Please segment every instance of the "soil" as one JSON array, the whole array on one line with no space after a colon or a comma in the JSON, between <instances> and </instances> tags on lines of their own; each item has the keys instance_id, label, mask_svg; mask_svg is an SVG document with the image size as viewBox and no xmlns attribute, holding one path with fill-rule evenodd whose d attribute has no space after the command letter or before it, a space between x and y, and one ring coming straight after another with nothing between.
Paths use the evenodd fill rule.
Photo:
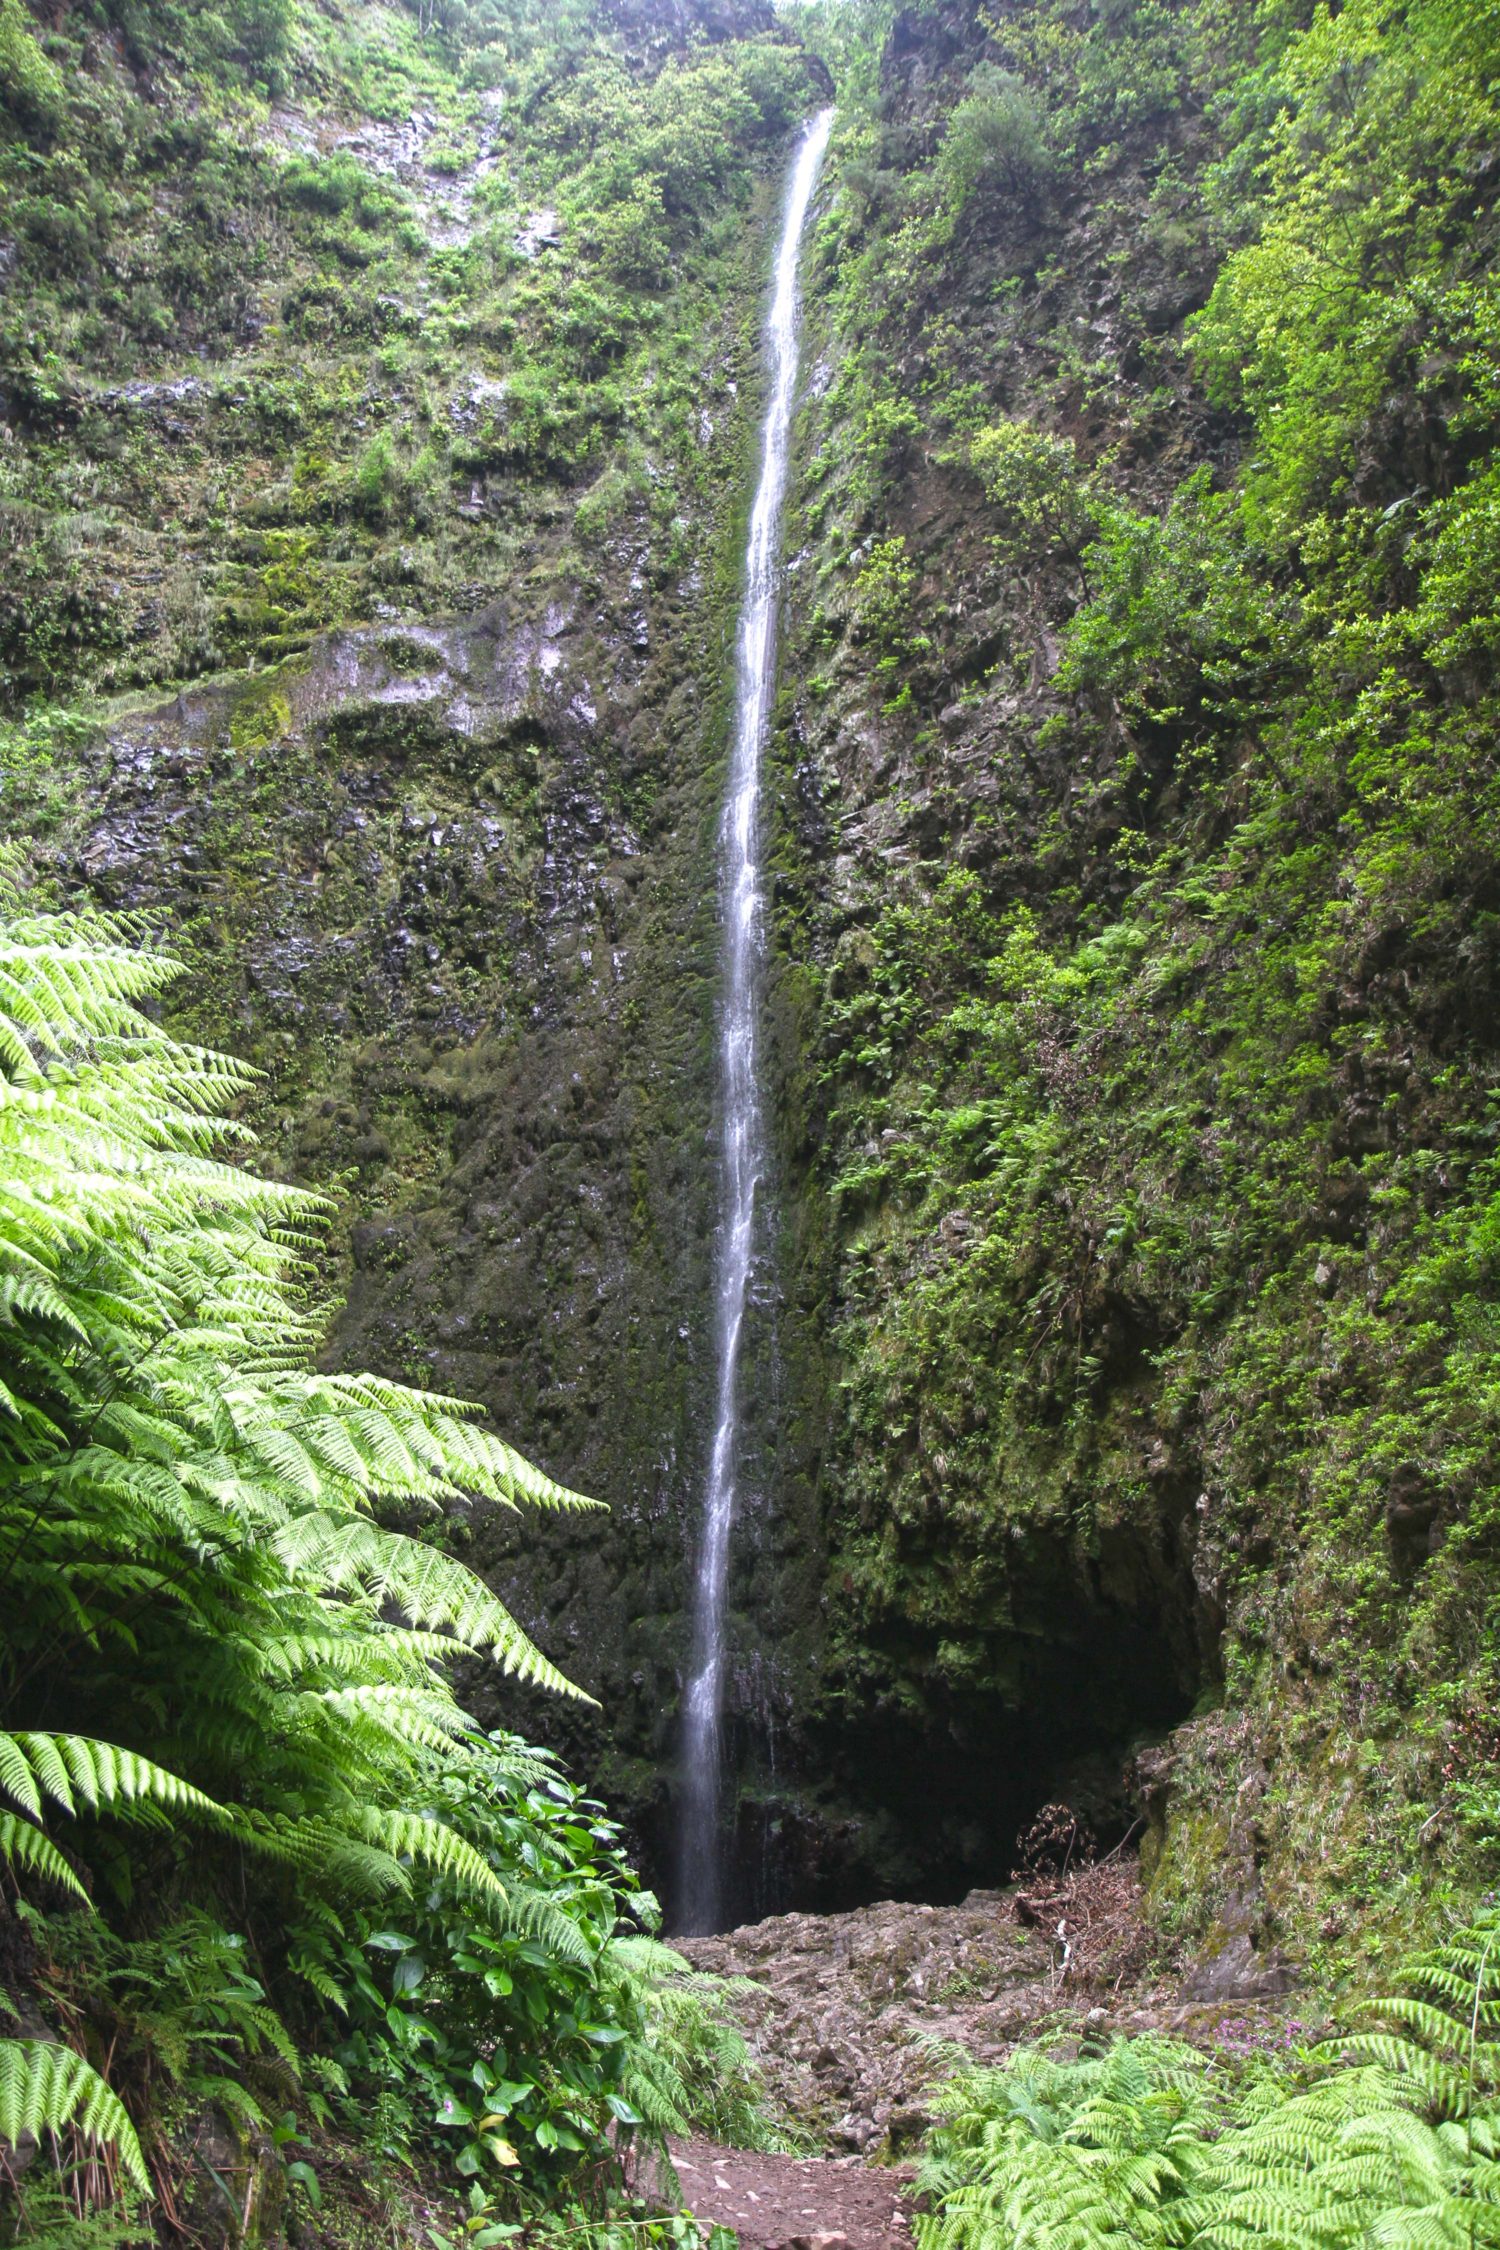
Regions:
<instances>
[{"instance_id":1,"label":"soil","mask_svg":"<svg viewBox=\"0 0 1500 2250\"><path fill-rule=\"evenodd\" d=\"M910 2180L910 2167L876 2168L858 2157L804 2158L731 2149L699 2139L672 2149L685 2201L702 2223L732 2228L743 2250L911 2250L911 2215L902 2195Z\"/></svg>"}]
</instances>

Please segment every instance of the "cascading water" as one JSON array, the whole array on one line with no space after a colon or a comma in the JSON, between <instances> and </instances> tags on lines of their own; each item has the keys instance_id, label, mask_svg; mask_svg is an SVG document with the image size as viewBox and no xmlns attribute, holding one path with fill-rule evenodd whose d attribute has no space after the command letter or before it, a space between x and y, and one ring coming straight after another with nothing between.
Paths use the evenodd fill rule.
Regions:
<instances>
[{"instance_id":1,"label":"cascading water","mask_svg":"<svg viewBox=\"0 0 1500 2250\"><path fill-rule=\"evenodd\" d=\"M755 1248L756 1196L763 1166L764 1137L758 1069L757 1015L762 947L759 803L763 754L774 681L780 538L798 370L800 323L798 264L803 229L832 126L831 108L809 122L797 147L788 182L766 336L769 394L763 423L759 478L750 523L737 651L735 722L721 835L723 946L720 1046L722 1133L722 1209L716 1291L716 1417L694 1586L691 1662L685 1705L681 1812L680 1919L686 1931L716 1928L720 1901L720 1800L726 1588L738 1469L740 1350Z\"/></svg>"}]
</instances>

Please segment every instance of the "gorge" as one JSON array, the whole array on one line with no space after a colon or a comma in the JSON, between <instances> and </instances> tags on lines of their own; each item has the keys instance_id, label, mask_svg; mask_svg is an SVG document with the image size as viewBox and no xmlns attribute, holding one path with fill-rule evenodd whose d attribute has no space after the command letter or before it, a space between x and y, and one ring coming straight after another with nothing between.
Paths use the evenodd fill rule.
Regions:
<instances>
[{"instance_id":1,"label":"gorge","mask_svg":"<svg viewBox=\"0 0 1500 2250\"><path fill-rule=\"evenodd\" d=\"M0 1743L5 1985L27 2040L114 2058L132 2116L219 2115L226 2080L310 2250L322 2224L273 2135L286 2115L395 2172L457 2146L502 2228L655 2117L643 2048L706 2085L713 2040L649 1949L650 1890L705 1971L767 1983L737 2003L801 2130L850 2152L904 2155L938 2127L917 2098L922 2037L1009 2057L1056 2005L1070 2039L1175 2039L1252 2078L1488 1910L1497 1830L1497 709L1496 10L1440 0L258 0L0 0L0 1134ZM199 1794L127 1831L43 1738L120 1749ZM542 1473L507 1468L392 1391L372 1423L349 1382L468 1402ZM463 1852L402 1820L446 1821L517 1905L450 1923ZM190 1161L218 1151L272 1199L213 1184L187 1236ZM306 2068L296 2095L252 2013L266 2006ZM313 1386L266 1439L257 1385ZM210 1318L234 1258L265 1294ZM1454 1970L1485 2021L1487 1938ZM152 1135L184 1137L162 1218ZM139 1996L162 1990L193 2028L154 2030ZM155 1377L189 1337L216 1372ZM188 2196L166 2124L149 2160ZM1199 2065L1142 2051L1180 2093Z\"/></svg>"}]
</instances>

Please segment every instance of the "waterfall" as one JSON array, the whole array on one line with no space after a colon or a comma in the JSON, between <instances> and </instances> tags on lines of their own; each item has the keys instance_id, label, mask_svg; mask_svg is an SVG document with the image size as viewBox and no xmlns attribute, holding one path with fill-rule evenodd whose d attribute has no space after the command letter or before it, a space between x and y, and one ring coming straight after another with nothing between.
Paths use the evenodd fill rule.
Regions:
<instances>
[{"instance_id":1,"label":"waterfall","mask_svg":"<svg viewBox=\"0 0 1500 2250\"><path fill-rule=\"evenodd\" d=\"M685 1702L681 1812L681 1922L690 1932L716 1928L720 1905L720 1806L725 1618L730 1539L736 1506L740 1348L756 1242L756 1194L763 1167L764 1135L758 1068L757 1014L763 944L760 854L761 769L774 683L781 522L787 479L799 354L798 261L804 225L830 132L834 112L828 108L808 123L797 146L787 186L765 342L769 390L762 429L759 475L750 522L737 646L734 729L720 839L723 933L719 1055L721 1119L721 1216L717 1255L715 1424L693 1591L691 1663Z\"/></svg>"}]
</instances>

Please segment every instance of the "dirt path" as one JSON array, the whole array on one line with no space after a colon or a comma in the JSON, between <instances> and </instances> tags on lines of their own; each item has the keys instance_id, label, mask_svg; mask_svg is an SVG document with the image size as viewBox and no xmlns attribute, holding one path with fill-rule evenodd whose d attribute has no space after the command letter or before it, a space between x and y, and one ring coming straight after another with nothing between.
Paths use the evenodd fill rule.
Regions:
<instances>
[{"instance_id":1,"label":"dirt path","mask_svg":"<svg viewBox=\"0 0 1500 2250\"><path fill-rule=\"evenodd\" d=\"M911 2218L901 2194L910 2177L909 2168L875 2168L856 2157L807 2159L742 2151L698 2140L673 2146L685 2202L704 2224L731 2227L745 2250L867 2250L911 2250Z\"/></svg>"}]
</instances>

